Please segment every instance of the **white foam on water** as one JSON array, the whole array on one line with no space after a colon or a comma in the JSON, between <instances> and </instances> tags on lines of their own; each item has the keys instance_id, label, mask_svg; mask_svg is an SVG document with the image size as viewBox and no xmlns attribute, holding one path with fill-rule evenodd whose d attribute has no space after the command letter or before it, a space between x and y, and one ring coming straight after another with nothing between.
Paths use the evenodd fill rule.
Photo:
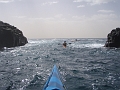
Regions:
<instances>
[{"instance_id":1,"label":"white foam on water","mask_svg":"<svg viewBox=\"0 0 120 90\"><path fill-rule=\"evenodd\" d=\"M53 40L49 39L37 39L39 40L35 39L37 40L28 40L28 44L24 45L27 46L33 46L45 44L50 44L56 41L56 39L51 39Z\"/></svg>"},{"instance_id":2,"label":"white foam on water","mask_svg":"<svg viewBox=\"0 0 120 90\"><path fill-rule=\"evenodd\" d=\"M56 39L37 39L35 40L28 40L28 43L33 44L40 44L41 43L42 44L47 43L51 43L56 42Z\"/></svg>"},{"instance_id":3,"label":"white foam on water","mask_svg":"<svg viewBox=\"0 0 120 90\"><path fill-rule=\"evenodd\" d=\"M71 47L76 48L100 48L104 46L104 44L95 43L93 44L71 44Z\"/></svg>"},{"instance_id":4,"label":"white foam on water","mask_svg":"<svg viewBox=\"0 0 120 90\"><path fill-rule=\"evenodd\" d=\"M103 44L99 44L95 43L97 44L86 44L85 47L95 48L99 48L105 46Z\"/></svg>"}]
</instances>

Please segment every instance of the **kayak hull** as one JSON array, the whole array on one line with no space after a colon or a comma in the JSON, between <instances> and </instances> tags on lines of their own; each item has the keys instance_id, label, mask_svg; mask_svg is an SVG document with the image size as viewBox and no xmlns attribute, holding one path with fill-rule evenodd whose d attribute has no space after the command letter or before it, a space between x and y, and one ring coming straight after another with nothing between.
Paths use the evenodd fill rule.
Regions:
<instances>
[{"instance_id":1,"label":"kayak hull","mask_svg":"<svg viewBox=\"0 0 120 90\"><path fill-rule=\"evenodd\" d=\"M64 85L62 83L58 69L56 65L55 64L50 75L45 85L44 86L43 90L64 90Z\"/></svg>"}]
</instances>

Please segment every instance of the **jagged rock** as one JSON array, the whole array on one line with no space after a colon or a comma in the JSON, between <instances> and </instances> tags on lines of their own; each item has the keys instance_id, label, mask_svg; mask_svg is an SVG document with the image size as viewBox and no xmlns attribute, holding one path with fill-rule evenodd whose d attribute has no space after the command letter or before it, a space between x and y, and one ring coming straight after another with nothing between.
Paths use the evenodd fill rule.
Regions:
<instances>
[{"instance_id":1,"label":"jagged rock","mask_svg":"<svg viewBox=\"0 0 120 90\"><path fill-rule=\"evenodd\" d=\"M120 28L115 28L117 29L113 29L107 36L107 40L105 44L105 47L111 47L120 48Z\"/></svg>"},{"instance_id":2,"label":"jagged rock","mask_svg":"<svg viewBox=\"0 0 120 90\"><path fill-rule=\"evenodd\" d=\"M15 27L7 23L5 23L1 21L0 22L0 48L6 47L10 48L11 47L22 46L26 44L27 42L28 44L27 38L23 35L22 31L21 31Z\"/></svg>"}]
</instances>

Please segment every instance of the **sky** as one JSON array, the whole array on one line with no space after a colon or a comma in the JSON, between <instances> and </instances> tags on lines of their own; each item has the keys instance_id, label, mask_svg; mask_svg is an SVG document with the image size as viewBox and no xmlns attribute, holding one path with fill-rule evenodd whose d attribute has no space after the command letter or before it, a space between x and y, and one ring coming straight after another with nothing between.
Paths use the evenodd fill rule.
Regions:
<instances>
[{"instance_id":1,"label":"sky","mask_svg":"<svg viewBox=\"0 0 120 90\"><path fill-rule=\"evenodd\" d=\"M0 0L0 20L4 22L8 23L16 27L22 31L24 35L25 36L30 39L39 38L107 38L107 34L112 30L116 28L120 27L120 5L120 0Z\"/></svg>"}]
</instances>

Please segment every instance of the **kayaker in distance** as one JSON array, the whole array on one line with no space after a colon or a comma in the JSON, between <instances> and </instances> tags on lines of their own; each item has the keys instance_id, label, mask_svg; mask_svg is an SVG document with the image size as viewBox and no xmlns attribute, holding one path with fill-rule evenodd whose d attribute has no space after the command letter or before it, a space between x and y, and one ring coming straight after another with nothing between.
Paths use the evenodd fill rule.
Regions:
<instances>
[{"instance_id":1,"label":"kayaker in distance","mask_svg":"<svg viewBox=\"0 0 120 90\"><path fill-rule=\"evenodd\" d=\"M64 41L63 46L64 47L66 48L67 44L66 41Z\"/></svg>"},{"instance_id":2,"label":"kayaker in distance","mask_svg":"<svg viewBox=\"0 0 120 90\"><path fill-rule=\"evenodd\" d=\"M78 39L74 39L76 40L72 40L72 42L81 41Z\"/></svg>"}]
</instances>

